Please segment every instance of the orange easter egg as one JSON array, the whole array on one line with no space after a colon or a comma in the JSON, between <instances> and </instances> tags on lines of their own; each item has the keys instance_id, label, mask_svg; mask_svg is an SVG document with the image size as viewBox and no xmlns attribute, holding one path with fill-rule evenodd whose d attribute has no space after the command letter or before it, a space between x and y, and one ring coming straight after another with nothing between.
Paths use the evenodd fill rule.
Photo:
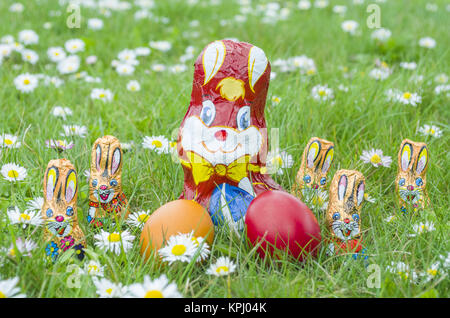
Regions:
<instances>
[{"instance_id":1,"label":"orange easter egg","mask_svg":"<svg viewBox=\"0 0 450 318\"><path fill-rule=\"evenodd\" d=\"M206 210L197 202L189 200L180 199L165 204L152 213L146 222L142 231L140 242L141 246L140 253L147 259L152 253L156 254L159 249L164 246L165 242L173 235L188 233L194 231L194 236L199 237L204 237L209 245L212 245L214 237L214 226L210 217Z\"/></svg>"}]
</instances>

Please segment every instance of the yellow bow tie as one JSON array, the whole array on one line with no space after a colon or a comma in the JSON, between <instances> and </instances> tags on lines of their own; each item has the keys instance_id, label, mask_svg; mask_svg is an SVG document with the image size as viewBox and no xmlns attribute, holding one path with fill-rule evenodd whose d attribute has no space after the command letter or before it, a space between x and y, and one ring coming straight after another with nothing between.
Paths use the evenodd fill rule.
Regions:
<instances>
[{"instance_id":1,"label":"yellow bow tie","mask_svg":"<svg viewBox=\"0 0 450 318\"><path fill-rule=\"evenodd\" d=\"M250 159L249 154L239 158L227 166L223 164L213 165L202 157L194 152L188 151L187 153L188 161L181 159L180 160L183 165L191 169L194 181L197 186L200 183L209 180L212 175L226 176L229 179L236 182L240 182L243 178L247 177L248 171L258 172L261 168L259 166L249 163Z\"/></svg>"}]
</instances>

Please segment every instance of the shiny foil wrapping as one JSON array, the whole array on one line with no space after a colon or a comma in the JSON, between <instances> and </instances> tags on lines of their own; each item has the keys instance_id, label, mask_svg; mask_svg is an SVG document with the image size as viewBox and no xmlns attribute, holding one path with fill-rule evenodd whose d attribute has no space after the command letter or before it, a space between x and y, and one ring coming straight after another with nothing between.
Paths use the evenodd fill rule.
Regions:
<instances>
[{"instance_id":1,"label":"shiny foil wrapping","mask_svg":"<svg viewBox=\"0 0 450 318\"><path fill-rule=\"evenodd\" d=\"M43 185L44 193L44 202L41 213L44 221L44 239L49 242L46 251L48 257L55 260L59 254L71 248L75 249L77 255L80 259L84 257L83 249L86 245L85 236L78 223L77 208L77 196L78 186L77 173L72 163L66 159L58 159L49 161L44 177Z\"/></svg>"},{"instance_id":2,"label":"shiny foil wrapping","mask_svg":"<svg viewBox=\"0 0 450 318\"><path fill-rule=\"evenodd\" d=\"M87 218L89 223L99 227L103 226L105 219L110 220L125 218L129 215L128 206L128 202L126 197L122 190L122 175L123 153L119 140L113 136L108 135L97 139L93 145L91 155L90 175L89 186L89 209Z\"/></svg>"},{"instance_id":3,"label":"shiny foil wrapping","mask_svg":"<svg viewBox=\"0 0 450 318\"><path fill-rule=\"evenodd\" d=\"M362 247L361 242L362 238L361 223L361 208L364 200L365 184L365 178L359 171L351 170L338 170L334 176L330 185L330 198L326 214L326 219L330 232L332 249L337 253L343 250L346 251L358 252Z\"/></svg>"},{"instance_id":4,"label":"shiny foil wrapping","mask_svg":"<svg viewBox=\"0 0 450 318\"><path fill-rule=\"evenodd\" d=\"M401 210L405 212L409 210L416 211L419 209L423 209L429 201L426 190L426 173L428 166L429 156L429 152L426 144L422 142L415 142L405 138L400 145L398 156L398 173L396 179L396 190L398 197Z\"/></svg>"}]
</instances>

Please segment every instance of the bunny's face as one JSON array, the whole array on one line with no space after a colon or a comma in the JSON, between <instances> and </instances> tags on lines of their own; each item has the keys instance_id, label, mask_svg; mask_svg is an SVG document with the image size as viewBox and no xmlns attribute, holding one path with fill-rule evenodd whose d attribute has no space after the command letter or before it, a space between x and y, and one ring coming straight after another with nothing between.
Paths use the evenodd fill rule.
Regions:
<instances>
[{"instance_id":1,"label":"bunny's face","mask_svg":"<svg viewBox=\"0 0 450 318\"><path fill-rule=\"evenodd\" d=\"M398 156L398 163L399 169L396 181L397 192L398 192L400 199L402 205L406 204L411 205L415 208L420 206L423 207L425 194L426 178L426 172L428 164L429 155L427 145L424 143L420 143L405 139L401 144Z\"/></svg>"},{"instance_id":2,"label":"bunny's face","mask_svg":"<svg viewBox=\"0 0 450 318\"><path fill-rule=\"evenodd\" d=\"M365 183L364 177L360 172L351 170L339 170L334 176L330 188L330 200L327 211L327 221L333 236L344 242L361 237L360 236L360 215L362 203L364 199Z\"/></svg>"},{"instance_id":3,"label":"bunny's face","mask_svg":"<svg viewBox=\"0 0 450 318\"><path fill-rule=\"evenodd\" d=\"M122 152L119 140L112 136L105 136L96 140L92 148L90 177L90 195L96 199L99 203L108 203L112 201L115 196L121 192Z\"/></svg>"},{"instance_id":4,"label":"bunny's face","mask_svg":"<svg viewBox=\"0 0 450 318\"><path fill-rule=\"evenodd\" d=\"M77 175L74 167L67 159L60 159L50 161L46 170L44 180L44 204L42 208L42 216L45 222L46 229L53 235L58 238L62 238L72 234L72 232L77 223L77 208L76 204L77 198Z\"/></svg>"},{"instance_id":5,"label":"bunny's face","mask_svg":"<svg viewBox=\"0 0 450 318\"><path fill-rule=\"evenodd\" d=\"M301 166L297 174L296 181L297 184L300 189L325 189L327 182L327 174L333 161L334 153L334 144L326 140L315 137L310 139L303 153Z\"/></svg>"}]
</instances>

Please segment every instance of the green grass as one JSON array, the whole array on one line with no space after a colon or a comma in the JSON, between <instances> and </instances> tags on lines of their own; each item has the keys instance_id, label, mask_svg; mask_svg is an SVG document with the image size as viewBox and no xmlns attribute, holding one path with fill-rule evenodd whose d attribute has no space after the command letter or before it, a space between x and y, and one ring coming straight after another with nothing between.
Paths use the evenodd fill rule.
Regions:
<instances>
[{"instance_id":1,"label":"green grass","mask_svg":"<svg viewBox=\"0 0 450 318\"><path fill-rule=\"evenodd\" d=\"M24 1L25 9L23 13L10 13L8 9L13 0L0 2L0 37L10 33L16 37L20 30L33 29L40 35L39 44L30 47L41 55L35 66L22 62L18 54L4 60L0 68L0 133L16 134L23 142L19 149L3 149L0 155L0 165L14 161L28 170L28 178L15 184L0 179L0 247L9 247L15 237L26 236L41 244L31 257L10 258L0 253L0 279L18 276L20 289L29 297L96 297L96 290L90 277L81 276L82 288L68 288L67 281L72 273L66 271L68 263L83 265L69 258L48 267L44 261L43 229L27 228L9 224L6 214L6 207L16 205L23 209L31 198L42 195L42 179L49 160L66 156L77 168L80 183L78 199L80 225L87 236L88 245L106 267L105 278L127 285L142 281L146 274L154 278L164 273L177 284L180 292L187 297L448 297L449 282L445 269L431 281L412 283L384 270L389 263L402 261L421 273L449 252L449 219L448 214L449 182L449 99L444 94L434 95L434 77L441 73L449 74L449 12L445 8L445 1L434 1L439 7L437 13L425 10L426 1L388 1L380 5L382 26L393 31L389 45L380 48L370 38L371 30L366 27L366 5L356 6L350 1L333 1L333 4L347 4L347 12L344 18L332 12L331 8L300 11L296 8L297 1L285 2L291 10L289 19L271 24L261 24L261 15L249 15L245 22L219 26L222 19L232 20L239 11L237 2L223 0L219 6L200 5L208 0L191 7L183 1L157 1L153 14L170 18L168 25L145 19L137 21L132 18L136 8L122 12L112 12L108 19L92 9L82 8L82 26L79 30L66 28L66 7L59 7L56 0ZM365 203L361 217L369 264L378 264L381 270L381 288L368 288L366 281L370 274L362 260L353 260L350 255L327 257L323 248L317 257L300 264L287 258L259 260L252 249L223 229L217 230L211 258L200 266L181 264L160 268L155 264L144 262L139 253L139 231L133 230L137 237L133 249L120 257L94 249L93 233L84 218L88 205L88 183L81 173L89 167L91 145L99 137L110 133L123 142L135 141L137 148L125 153L123 169L124 191L128 196L132 210L155 210L165 203L177 199L182 189L183 173L180 165L173 162L169 155L162 156L139 147L144 136L164 135L170 139L179 126L189 104L192 84L193 62L188 62L188 71L180 74L144 72L154 63L176 64L188 45L194 45L196 56L208 42L228 37L234 37L258 46L264 50L270 61L303 54L314 59L318 72L313 76L302 76L297 73L281 73L272 65L278 76L270 83L266 113L267 127L280 129L280 147L293 156L295 163L281 175L273 176L288 192L293 185L303 150L310 137L317 136L333 141L336 147L335 158L329 176L341 169L360 170L366 176L367 192L377 200L376 204ZM427 142L430 152L430 163L426 178L431 206L417 216L401 215L396 204L395 185L397 151L403 138ZM98 55L98 62L90 67L83 62L80 70L102 78L100 85L71 80L64 76L65 84L59 88L40 84L31 94L22 94L15 89L13 81L17 75L27 72L59 76L54 66L47 69L46 51L49 46L61 46L70 38L82 38L87 47L79 56ZM174 45L168 53L153 50L150 56L139 58L141 63L130 77L119 76L110 65L120 50L148 45L150 40L169 40ZM61 154L45 147L45 140L59 137L63 123L87 125L87 138L74 137L75 148ZM209 264L222 255L229 255L238 265L237 271L227 278L212 278L204 273ZM418 108L386 101L384 92L389 88L419 93L424 98ZM394 160L391 167L375 169L359 160L362 151L373 147L381 149ZM311 88L317 84L327 84L335 90L335 105L317 102L311 98ZM385 81L376 81L367 76L378 58L393 68L393 74ZM89 98L92 87L110 88L115 95L114 101L106 104ZM442 138L424 137L415 132L422 124L436 124L443 130ZM358 20L362 35L353 37L343 32L339 25L346 19ZM411 238L413 223L433 220L436 230ZM70 107L74 114L65 121L48 114L55 105ZM106 25L101 31L87 30L86 18L101 17ZM417 45L419 38L426 36L436 39L437 47L429 51ZM137 79L142 87L141 92L131 93L124 88L130 79ZM414 61L419 65L413 72L398 67L400 61ZM327 236L324 215L315 210L323 236ZM355 71L353 79L344 78L340 65ZM183 32L192 29L201 35L194 39L183 36ZM271 107L269 98L273 95L283 98L279 105ZM410 81L411 74L423 75L423 82L416 84ZM389 224L383 220L392 213L397 215L397 221ZM194 29L188 26L191 20L200 20L200 26ZM337 90L339 83L349 87L348 93ZM51 10L60 10L61 16L50 16ZM43 28L44 22L52 22L50 31Z\"/></svg>"}]
</instances>

